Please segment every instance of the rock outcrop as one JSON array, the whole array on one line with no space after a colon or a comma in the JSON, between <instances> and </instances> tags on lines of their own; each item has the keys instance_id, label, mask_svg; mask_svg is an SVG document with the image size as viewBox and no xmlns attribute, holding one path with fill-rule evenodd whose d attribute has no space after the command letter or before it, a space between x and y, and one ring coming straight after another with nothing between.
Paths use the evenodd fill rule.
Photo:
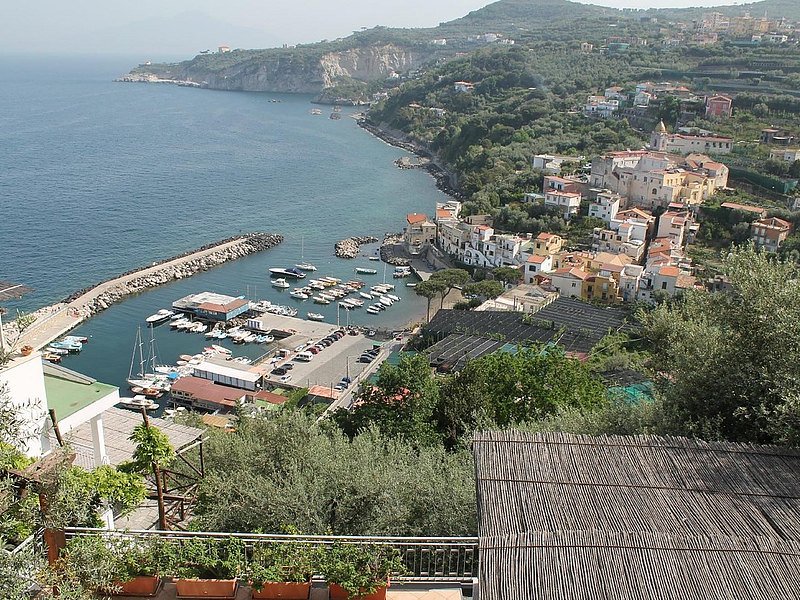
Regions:
<instances>
[{"instance_id":1,"label":"rock outcrop","mask_svg":"<svg viewBox=\"0 0 800 600\"><path fill-rule=\"evenodd\" d=\"M393 44L362 46L334 52L317 51L307 48L239 51L226 55L226 63L220 67L220 57L212 54L200 55L191 60L176 64L163 64L138 67L118 81L164 82L171 81L185 85L196 85L221 90L319 94L327 88L334 86L337 80L350 79L367 82L383 80L395 73L404 73L417 68L431 58L430 52L406 48Z\"/></svg>"},{"instance_id":2,"label":"rock outcrop","mask_svg":"<svg viewBox=\"0 0 800 600\"><path fill-rule=\"evenodd\" d=\"M335 255L340 258L352 259L358 256L360 245L364 244L377 242L378 238L370 236L360 236L358 237L352 237L336 242L335 247Z\"/></svg>"}]
</instances>

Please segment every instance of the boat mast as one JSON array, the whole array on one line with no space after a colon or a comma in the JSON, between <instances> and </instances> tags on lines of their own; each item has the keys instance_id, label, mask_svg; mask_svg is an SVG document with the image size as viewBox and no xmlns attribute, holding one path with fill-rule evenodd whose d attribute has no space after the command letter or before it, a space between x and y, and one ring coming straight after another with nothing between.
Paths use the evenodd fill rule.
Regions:
<instances>
[{"instance_id":1,"label":"boat mast","mask_svg":"<svg viewBox=\"0 0 800 600\"><path fill-rule=\"evenodd\" d=\"M383 283L384 284L386 284L386 275L387 263L384 263Z\"/></svg>"},{"instance_id":2,"label":"boat mast","mask_svg":"<svg viewBox=\"0 0 800 600\"><path fill-rule=\"evenodd\" d=\"M151 338L149 356L149 360L152 366L152 372L156 374L156 350L154 332L155 328L151 326Z\"/></svg>"},{"instance_id":3,"label":"boat mast","mask_svg":"<svg viewBox=\"0 0 800 600\"><path fill-rule=\"evenodd\" d=\"M132 379L137 346L137 341L139 341L140 335L140 326L137 330L137 335L135 339L133 348L132 349L132 354L130 366L129 371L128 379Z\"/></svg>"}]
</instances>

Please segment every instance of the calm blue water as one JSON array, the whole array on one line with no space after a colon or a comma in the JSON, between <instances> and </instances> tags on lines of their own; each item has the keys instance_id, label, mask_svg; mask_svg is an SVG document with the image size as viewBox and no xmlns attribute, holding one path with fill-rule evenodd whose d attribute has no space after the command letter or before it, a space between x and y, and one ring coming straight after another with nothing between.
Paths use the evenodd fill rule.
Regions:
<instances>
[{"instance_id":1,"label":"calm blue water","mask_svg":"<svg viewBox=\"0 0 800 600\"><path fill-rule=\"evenodd\" d=\"M404 153L373 138L347 117L337 121L310 114L309 96L221 92L152 85L112 83L113 78L126 71L137 59L0 59L0 240L0 278L28 284L36 291L6 308L31 310L58 300L71 292L136 267L241 232L257 230L281 233L287 238L281 246L130 299L100 314L75 332L93 337L81 355L67 359L64 365L120 386L127 375L136 327L145 316L187 294L203 290L268 299L326 314L328 322L336 322L335 308L299 302L269 286L268 266L291 266L300 259L302 238L306 259L320 267L317 274L353 278L355 265L379 266L364 259L345 261L333 257L333 242L349 235L376 235L401 230L407 211L432 211L436 201L444 198L426 173L396 169L392 161ZM424 302L399 285L404 300L376 317L356 310L350 318L359 323L398 327L424 311ZM208 345L202 336L172 332L162 326L155 331L162 360L169 361ZM264 350L253 347L239 353L258 355ZM380 282L382 274L362 278Z\"/></svg>"}]
</instances>

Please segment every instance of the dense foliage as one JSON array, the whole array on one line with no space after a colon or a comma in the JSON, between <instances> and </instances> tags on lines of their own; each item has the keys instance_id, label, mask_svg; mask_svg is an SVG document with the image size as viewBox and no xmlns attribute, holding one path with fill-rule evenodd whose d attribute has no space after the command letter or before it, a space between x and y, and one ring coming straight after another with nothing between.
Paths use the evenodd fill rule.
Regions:
<instances>
[{"instance_id":1,"label":"dense foliage","mask_svg":"<svg viewBox=\"0 0 800 600\"><path fill-rule=\"evenodd\" d=\"M723 293L691 292L676 302L660 306L644 317L645 329L652 353L652 365L664 405L661 426L666 431L708 438L760 442L797 444L800 440L800 342L800 307L797 266L748 249L731 253L724 259L724 269L733 289Z\"/></svg>"},{"instance_id":2,"label":"dense foliage","mask_svg":"<svg viewBox=\"0 0 800 600\"><path fill-rule=\"evenodd\" d=\"M467 450L449 453L439 446L419 448L401 439L392 439L374 429L363 432L350 440L335 428L318 425L313 417L293 410L261 418L245 418L234 433L213 435L205 446L207 474L201 485L195 527L203 530L277 532L295 529L310 534L371 535L468 535L476 532L475 496L471 456Z\"/></svg>"}]
</instances>

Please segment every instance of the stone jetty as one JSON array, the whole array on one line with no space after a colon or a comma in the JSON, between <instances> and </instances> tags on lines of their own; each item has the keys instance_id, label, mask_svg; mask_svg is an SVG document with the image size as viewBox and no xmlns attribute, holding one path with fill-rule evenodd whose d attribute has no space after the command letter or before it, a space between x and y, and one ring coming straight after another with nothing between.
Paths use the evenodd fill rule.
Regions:
<instances>
[{"instance_id":1,"label":"stone jetty","mask_svg":"<svg viewBox=\"0 0 800 600\"><path fill-rule=\"evenodd\" d=\"M377 242L378 238L371 236L355 236L336 242L335 247L335 257L351 259L358 256L360 245Z\"/></svg>"},{"instance_id":2,"label":"stone jetty","mask_svg":"<svg viewBox=\"0 0 800 600\"><path fill-rule=\"evenodd\" d=\"M137 294L166 283L186 278L233 260L271 248L281 243L284 239L281 235L257 232L226 239L140 269L128 272L113 279L74 293L57 305L39 311L40 317L24 334L20 343L41 348L93 315L102 311L132 294Z\"/></svg>"}]
</instances>

